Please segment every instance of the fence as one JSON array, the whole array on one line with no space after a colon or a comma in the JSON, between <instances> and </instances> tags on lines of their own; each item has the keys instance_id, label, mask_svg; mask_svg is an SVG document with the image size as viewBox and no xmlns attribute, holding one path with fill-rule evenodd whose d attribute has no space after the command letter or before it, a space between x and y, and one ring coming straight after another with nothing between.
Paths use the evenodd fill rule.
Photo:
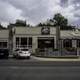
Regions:
<instances>
[{"instance_id":1,"label":"fence","mask_svg":"<svg viewBox=\"0 0 80 80\"><path fill-rule=\"evenodd\" d=\"M79 56L80 54L80 50L74 49L60 49L62 50L54 49L50 49L44 48L46 49L38 49L36 50L36 54L40 56Z\"/></svg>"}]
</instances>

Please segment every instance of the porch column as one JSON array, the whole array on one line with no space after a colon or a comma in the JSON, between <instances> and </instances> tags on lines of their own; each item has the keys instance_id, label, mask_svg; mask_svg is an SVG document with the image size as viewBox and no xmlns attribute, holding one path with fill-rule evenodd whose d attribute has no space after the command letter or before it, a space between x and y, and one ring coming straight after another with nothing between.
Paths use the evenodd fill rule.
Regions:
<instances>
[{"instance_id":1,"label":"porch column","mask_svg":"<svg viewBox=\"0 0 80 80\"><path fill-rule=\"evenodd\" d=\"M21 46L21 37L19 37L19 44L18 48L22 47Z\"/></svg>"},{"instance_id":2,"label":"porch column","mask_svg":"<svg viewBox=\"0 0 80 80\"><path fill-rule=\"evenodd\" d=\"M32 49L33 53L35 53L35 49L39 48L38 47L38 42L37 37L33 37L32 41L33 39L32 44Z\"/></svg>"},{"instance_id":3,"label":"porch column","mask_svg":"<svg viewBox=\"0 0 80 80\"><path fill-rule=\"evenodd\" d=\"M76 40L72 40L72 47L78 48L77 47L77 41Z\"/></svg>"},{"instance_id":4,"label":"porch column","mask_svg":"<svg viewBox=\"0 0 80 80\"><path fill-rule=\"evenodd\" d=\"M60 46L62 50L63 47L63 39L60 40Z\"/></svg>"},{"instance_id":5,"label":"porch column","mask_svg":"<svg viewBox=\"0 0 80 80\"><path fill-rule=\"evenodd\" d=\"M57 46L56 41L56 37L54 37L54 46L55 50L57 47L56 44Z\"/></svg>"},{"instance_id":6,"label":"porch column","mask_svg":"<svg viewBox=\"0 0 80 80\"><path fill-rule=\"evenodd\" d=\"M16 38L17 37L13 36L13 52L16 48Z\"/></svg>"},{"instance_id":7,"label":"porch column","mask_svg":"<svg viewBox=\"0 0 80 80\"><path fill-rule=\"evenodd\" d=\"M25 47L29 48L29 37L27 37L27 46Z\"/></svg>"}]
</instances>

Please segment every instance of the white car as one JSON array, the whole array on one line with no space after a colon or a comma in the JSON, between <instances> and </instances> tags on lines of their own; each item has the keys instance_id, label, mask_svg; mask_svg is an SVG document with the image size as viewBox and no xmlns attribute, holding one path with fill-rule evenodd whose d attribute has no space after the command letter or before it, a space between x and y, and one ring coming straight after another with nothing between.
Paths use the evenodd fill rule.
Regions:
<instances>
[{"instance_id":1,"label":"white car","mask_svg":"<svg viewBox=\"0 0 80 80\"><path fill-rule=\"evenodd\" d=\"M19 49L15 50L15 51L13 55L14 57L19 58L28 58L29 59L31 55L31 51L30 53L29 49Z\"/></svg>"}]
</instances>

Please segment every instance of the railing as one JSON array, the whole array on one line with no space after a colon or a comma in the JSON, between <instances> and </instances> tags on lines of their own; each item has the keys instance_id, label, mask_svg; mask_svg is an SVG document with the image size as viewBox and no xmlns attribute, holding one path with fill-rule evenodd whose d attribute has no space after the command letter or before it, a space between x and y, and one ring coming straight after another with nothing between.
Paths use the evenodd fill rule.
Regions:
<instances>
[{"instance_id":1,"label":"railing","mask_svg":"<svg viewBox=\"0 0 80 80\"><path fill-rule=\"evenodd\" d=\"M79 56L77 52L77 49L75 49L72 51L70 51L66 49L61 50L53 49L37 49L36 52L37 55L44 56ZM80 54L80 51L79 52Z\"/></svg>"}]
</instances>

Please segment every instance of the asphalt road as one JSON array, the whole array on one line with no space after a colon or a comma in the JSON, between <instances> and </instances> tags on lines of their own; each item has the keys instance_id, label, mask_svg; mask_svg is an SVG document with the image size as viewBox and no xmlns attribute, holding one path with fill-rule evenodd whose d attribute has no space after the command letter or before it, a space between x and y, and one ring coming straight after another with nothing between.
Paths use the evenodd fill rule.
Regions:
<instances>
[{"instance_id":1,"label":"asphalt road","mask_svg":"<svg viewBox=\"0 0 80 80\"><path fill-rule=\"evenodd\" d=\"M13 59L10 59L6 60L0 60L0 80L80 80L80 62L55 62L57 61L53 62L41 61L31 60L33 59L29 60L19 60Z\"/></svg>"}]
</instances>

